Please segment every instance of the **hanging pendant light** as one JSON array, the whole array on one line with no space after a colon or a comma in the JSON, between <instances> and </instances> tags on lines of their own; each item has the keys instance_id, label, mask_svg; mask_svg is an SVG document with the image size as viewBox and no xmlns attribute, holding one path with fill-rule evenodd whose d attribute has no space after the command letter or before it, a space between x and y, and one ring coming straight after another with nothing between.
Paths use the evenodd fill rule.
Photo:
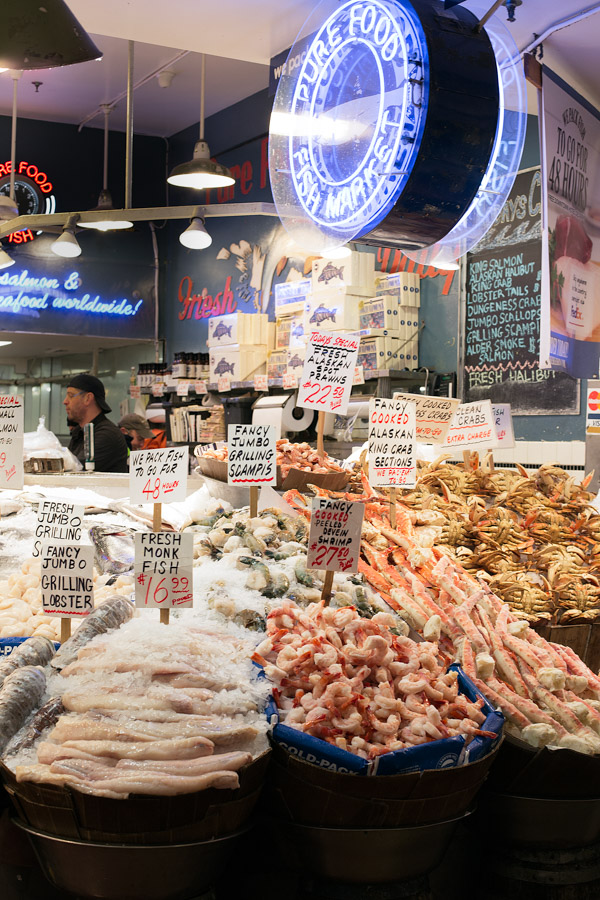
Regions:
<instances>
[{"instance_id":1,"label":"hanging pendant light","mask_svg":"<svg viewBox=\"0 0 600 900\"><path fill-rule=\"evenodd\" d=\"M0 270L7 268L15 264L15 260L3 249L0 249Z\"/></svg>"},{"instance_id":2,"label":"hanging pendant light","mask_svg":"<svg viewBox=\"0 0 600 900\"><path fill-rule=\"evenodd\" d=\"M0 68L29 70L54 68L100 58L102 54L67 6L63 0L2 0L2 28L0 32Z\"/></svg>"},{"instance_id":3,"label":"hanging pendant light","mask_svg":"<svg viewBox=\"0 0 600 900\"><path fill-rule=\"evenodd\" d=\"M75 258L81 255L81 248L75 236L75 227L78 219L77 215L70 216L61 234L50 246L53 253L64 258Z\"/></svg>"},{"instance_id":4,"label":"hanging pendant light","mask_svg":"<svg viewBox=\"0 0 600 900\"><path fill-rule=\"evenodd\" d=\"M102 107L104 115L104 153L103 176L103 187L100 193L97 207L89 212L101 212L114 211L111 194L108 188L108 139L109 135L108 120L112 107L108 104L103 104ZM121 230L133 227L133 223L125 218L121 219L115 219L108 218L104 219L97 219L93 221L82 221L79 223L81 227L105 232L112 230Z\"/></svg>"},{"instance_id":5,"label":"hanging pendant light","mask_svg":"<svg viewBox=\"0 0 600 900\"><path fill-rule=\"evenodd\" d=\"M205 189L225 187L234 184L235 180L228 168L210 159L210 151L207 143L204 139L205 93L205 71L206 65L205 54L201 55L201 103L199 139L195 146L192 160L175 167L167 179L169 184L201 190Z\"/></svg>"},{"instance_id":6,"label":"hanging pendant light","mask_svg":"<svg viewBox=\"0 0 600 900\"><path fill-rule=\"evenodd\" d=\"M206 230L204 223L204 219L201 215L200 209L196 208L187 229L180 234L179 240L182 245L190 249L205 249L212 244L212 237Z\"/></svg>"}]
</instances>

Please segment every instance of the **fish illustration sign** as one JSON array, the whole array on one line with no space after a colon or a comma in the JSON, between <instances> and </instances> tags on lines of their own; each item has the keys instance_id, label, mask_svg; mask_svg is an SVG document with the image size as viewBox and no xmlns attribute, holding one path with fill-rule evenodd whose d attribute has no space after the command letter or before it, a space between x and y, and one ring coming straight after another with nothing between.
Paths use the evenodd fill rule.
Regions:
<instances>
[{"instance_id":1,"label":"fish illustration sign","mask_svg":"<svg viewBox=\"0 0 600 900\"><path fill-rule=\"evenodd\" d=\"M303 53L289 52L300 63L281 73L270 126L270 174L274 200L283 223L299 245L322 251L355 240L376 246L403 247L416 251L435 246L449 238L462 242L481 238L484 218L489 228L502 204L491 193L506 196L516 172L524 138L524 109L505 111L507 97L503 82L507 76L524 84L518 57L499 68L496 40L487 29L476 30L477 18L461 6L446 10L428 0L322 0L303 28L298 40L303 42ZM507 129L513 129L510 162L499 160L500 144L508 138ZM500 164L504 174L492 191L485 186L486 176Z\"/></svg>"}]
</instances>

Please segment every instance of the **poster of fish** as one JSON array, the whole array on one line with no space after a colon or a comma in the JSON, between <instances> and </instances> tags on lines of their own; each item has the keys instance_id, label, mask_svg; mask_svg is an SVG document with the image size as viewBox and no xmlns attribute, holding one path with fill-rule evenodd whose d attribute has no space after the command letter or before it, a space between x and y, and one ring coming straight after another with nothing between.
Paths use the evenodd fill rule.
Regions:
<instances>
[{"instance_id":1,"label":"poster of fish","mask_svg":"<svg viewBox=\"0 0 600 900\"><path fill-rule=\"evenodd\" d=\"M542 171L545 228L543 235L540 367L565 372L576 378L592 378L598 376L600 341L600 112L545 66L543 72Z\"/></svg>"}]
</instances>

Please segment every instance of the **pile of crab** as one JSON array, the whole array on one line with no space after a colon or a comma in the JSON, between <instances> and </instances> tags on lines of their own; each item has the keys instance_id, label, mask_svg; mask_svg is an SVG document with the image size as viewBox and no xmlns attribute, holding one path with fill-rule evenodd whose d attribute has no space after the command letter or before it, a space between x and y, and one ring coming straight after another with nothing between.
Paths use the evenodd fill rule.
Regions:
<instances>
[{"instance_id":1,"label":"pile of crab","mask_svg":"<svg viewBox=\"0 0 600 900\"><path fill-rule=\"evenodd\" d=\"M490 588L487 581L470 573L457 561L435 546L425 547L416 542L418 527L413 524L410 510L396 503L396 528L392 527L388 500L372 491L365 479L363 495L344 495L365 504L362 549L359 571L392 609L399 613L411 627L429 642L434 642L442 660L458 660L477 686L506 717L509 731L531 745L568 748L590 754L600 753L600 680L570 648L547 641L533 630L525 619L517 616ZM308 500L298 495L292 500L308 516ZM424 686L415 699L424 702L427 695ZM356 644L362 650L366 636Z\"/></svg>"}]
</instances>

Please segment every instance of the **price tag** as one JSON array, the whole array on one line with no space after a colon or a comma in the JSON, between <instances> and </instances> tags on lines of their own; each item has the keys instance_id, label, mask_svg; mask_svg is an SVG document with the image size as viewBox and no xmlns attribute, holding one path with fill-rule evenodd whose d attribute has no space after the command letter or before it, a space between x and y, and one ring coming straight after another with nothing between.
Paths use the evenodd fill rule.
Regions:
<instances>
[{"instance_id":1,"label":"price tag","mask_svg":"<svg viewBox=\"0 0 600 900\"><path fill-rule=\"evenodd\" d=\"M176 390L179 383L179 379L175 378L171 375L166 375L165 381L166 387L168 391L172 391Z\"/></svg>"},{"instance_id":2,"label":"price tag","mask_svg":"<svg viewBox=\"0 0 600 900\"><path fill-rule=\"evenodd\" d=\"M228 425L228 484L253 485L276 484L277 478L276 453L276 440L275 425Z\"/></svg>"},{"instance_id":3,"label":"price tag","mask_svg":"<svg viewBox=\"0 0 600 900\"><path fill-rule=\"evenodd\" d=\"M266 374L254 375L254 390L262 392L268 390L268 377Z\"/></svg>"},{"instance_id":4,"label":"price tag","mask_svg":"<svg viewBox=\"0 0 600 900\"><path fill-rule=\"evenodd\" d=\"M137 532L134 537L135 551L135 607L168 609L167 608L193 607L193 535L163 532L141 533Z\"/></svg>"},{"instance_id":5,"label":"price tag","mask_svg":"<svg viewBox=\"0 0 600 900\"><path fill-rule=\"evenodd\" d=\"M207 385L206 381L202 380L195 382L195 392L198 394L207 394Z\"/></svg>"},{"instance_id":6,"label":"price tag","mask_svg":"<svg viewBox=\"0 0 600 900\"><path fill-rule=\"evenodd\" d=\"M93 570L94 550L92 546L75 545L71 543L47 541L43 540L41 548L41 578L42 606L44 614L62 617L85 617L93 610Z\"/></svg>"},{"instance_id":7,"label":"price tag","mask_svg":"<svg viewBox=\"0 0 600 900\"><path fill-rule=\"evenodd\" d=\"M130 391L129 391L131 399L139 399L141 396L141 386L138 384L134 385L130 385Z\"/></svg>"},{"instance_id":8,"label":"price tag","mask_svg":"<svg viewBox=\"0 0 600 900\"><path fill-rule=\"evenodd\" d=\"M298 379L297 375L293 372L287 371L283 373L282 386L287 389L293 388L295 389L298 385Z\"/></svg>"},{"instance_id":9,"label":"price tag","mask_svg":"<svg viewBox=\"0 0 600 900\"><path fill-rule=\"evenodd\" d=\"M313 569L322 569L354 573L358 570L362 524L364 515L364 504L318 497L312 500L307 567Z\"/></svg>"},{"instance_id":10,"label":"price tag","mask_svg":"<svg viewBox=\"0 0 600 900\"><path fill-rule=\"evenodd\" d=\"M416 409L416 441L422 443L441 444L445 442L446 436L455 411L460 402L457 398L427 396L399 393L394 393L394 399L414 402Z\"/></svg>"},{"instance_id":11,"label":"price tag","mask_svg":"<svg viewBox=\"0 0 600 900\"><path fill-rule=\"evenodd\" d=\"M358 355L359 340L332 332L324 333L315 331L310 334L298 396L298 406L320 411L346 414Z\"/></svg>"},{"instance_id":12,"label":"price tag","mask_svg":"<svg viewBox=\"0 0 600 900\"><path fill-rule=\"evenodd\" d=\"M492 448L498 446L495 424L495 419L490 401L486 400L459 405L456 409L446 437L445 446L467 450L473 447Z\"/></svg>"},{"instance_id":13,"label":"price tag","mask_svg":"<svg viewBox=\"0 0 600 900\"><path fill-rule=\"evenodd\" d=\"M218 392L228 392L231 388L231 379L229 375L224 375L218 378Z\"/></svg>"},{"instance_id":14,"label":"price tag","mask_svg":"<svg viewBox=\"0 0 600 900\"><path fill-rule=\"evenodd\" d=\"M364 368L362 364L355 367L353 381L353 385L361 385L365 383L364 374Z\"/></svg>"},{"instance_id":15,"label":"price tag","mask_svg":"<svg viewBox=\"0 0 600 900\"><path fill-rule=\"evenodd\" d=\"M133 451L130 456L130 499L132 503L157 503L182 501L186 499L188 468L188 446L171 448Z\"/></svg>"},{"instance_id":16,"label":"price tag","mask_svg":"<svg viewBox=\"0 0 600 900\"><path fill-rule=\"evenodd\" d=\"M162 383L156 383L152 385L151 391L153 396L162 396L166 391L166 385Z\"/></svg>"},{"instance_id":17,"label":"price tag","mask_svg":"<svg viewBox=\"0 0 600 900\"><path fill-rule=\"evenodd\" d=\"M21 397L17 395L0 395L0 488L22 489L24 481L23 468L23 441L24 423L23 402Z\"/></svg>"},{"instance_id":18,"label":"price tag","mask_svg":"<svg viewBox=\"0 0 600 900\"><path fill-rule=\"evenodd\" d=\"M397 487L414 487L416 483L415 424L415 404L411 401L395 399L372 398L369 403L369 481L374 486Z\"/></svg>"},{"instance_id":19,"label":"price tag","mask_svg":"<svg viewBox=\"0 0 600 900\"><path fill-rule=\"evenodd\" d=\"M499 447L503 449L509 449L514 448L515 444L511 410L511 404L493 404L492 407L497 438Z\"/></svg>"},{"instance_id":20,"label":"price tag","mask_svg":"<svg viewBox=\"0 0 600 900\"><path fill-rule=\"evenodd\" d=\"M41 552L42 539L56 541L66 541L70 543L80 543L82 535L82 521L84 513L84 506L64 502L49 500L42 500L38 507L35 535L36 538L31 556L38 557Z\"/></svg>"},{"instance_id":21,"label":"price tag","mask_svg":"<svg viewBox=\"0 0 600 900\"><path fill-rule=\"evenodd\" d=\"M188 396L190 388L190 383L187 381L179 381L177 387L177 396Z\"/></svg>"}]
</instances>

